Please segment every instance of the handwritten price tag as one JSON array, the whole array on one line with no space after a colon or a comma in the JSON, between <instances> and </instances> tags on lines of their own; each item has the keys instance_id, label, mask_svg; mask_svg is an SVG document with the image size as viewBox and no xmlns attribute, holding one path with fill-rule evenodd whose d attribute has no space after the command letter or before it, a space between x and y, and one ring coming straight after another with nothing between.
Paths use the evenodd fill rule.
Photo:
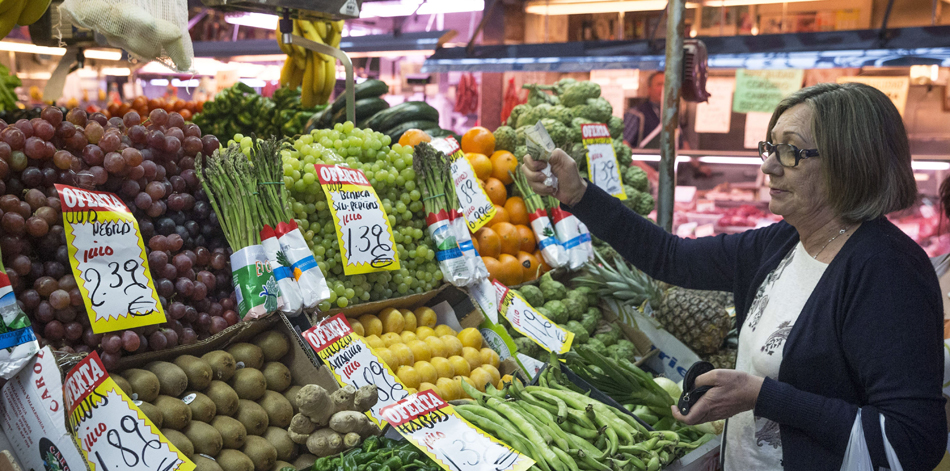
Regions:
<instances>
[{"instance_id":1,"label":"handwritten price tag","mask_svg":"<svg viewBox=\"0 0 950 471\"><path fill-rule=\"evenodd\" d=\"M303 336L323 361L327 364L337 381L343 386L351 385L357 389L370 384L375 384L378 389L378 400L376 405L372 407L368 414L381 427L385 425L381 411L385 406L396 403L409 395L406 389L386 363L359 337L355 335L343 314L339 314L325 320L304 332Z\"/></svg>"},{"instance_id":2,"label":"handwritten price tag","mask_svg":"<svg viewBox=\"0 0 950 471\"><path fill-rule=\"evenodd\" d=\"M71 429L77 444L93 471L191 471L195 469L195 465L162 435L158 429L107 374L97 354L93 351L67 374L64 391Z\"/></svg>"},{"instance_id":3,"label":"handwritten price tag","mask_svg":"<svg viewBox=\"0 0 950 471\"><path fill-rule=\"evenodd\" d=\"M607 125L600 123L582 125L582 141L587 149L587 163L589 180L608 193L622 200L627 199L621 180L620 170Z\"/></svg>"},{"instance_id":4,"label":"handwritten price tag","mask_svg":"<svg viewBox=\"0 0 950 471\"><path fill-rule=\"evenodd\" d=\"M383 417L402 435L446 470L461 471L491 470L496 471L525 471L535 463L532 459L519 453L485 433L461 417L455 414L454 409L430 389L412 395L382 409Z\"/></svg>"},{"instance_id":5,"label":"handwritten price tag","mask_svg":"<svg viewBox=\"0 0 950 471\"><path fill-rule=\"evenodd\" d=\"M137 222L123 202L115 194L86 190L57 184L63 211L64 227L71 266L90 318L90 324L95 334L162 323L166 321L149 268L141 235Z\"/></svg>"},{"instance_id":6,"label":"handwritten price tag","mask_svg":"<svg viewBox=\"0 0 950 471\"><path fill-rule=\"evenodd\" d=\"M452 136L447 138L434 140L433 145L436 149L444 153L451 160L451 172L459 202L469 230L474 233L492 219L497 211L484 189L478 185L476 176L471 164L460 149L458 142Z\"/></svg>"},{"instance_id":7,"label":"handwritten price tag","mask_svg":"<svg viewBox=\"0 0 950 471\"><path fill-rule=\"evenodd\" d=\"M362 171L333 165L317 165L316 167L321 185L328 199L329 207L334 220L345 274L350 275L400 269L395 241L389 220L377 195Z\"/></svg>"},{"instance_id":8,"label":"handwritten price tag","mask_svg":"<svg viewBox=\"0 0 950 471\"><path fill-rule=\"evenodd\" d=\"M513 327L524 336L531 339L547 351L563 354L569 351L574 337L573 333L565 329L534 310L522 297L495 280L494 284L500 300L499 312L506 317Z\"/></svg>"}]
</instances>

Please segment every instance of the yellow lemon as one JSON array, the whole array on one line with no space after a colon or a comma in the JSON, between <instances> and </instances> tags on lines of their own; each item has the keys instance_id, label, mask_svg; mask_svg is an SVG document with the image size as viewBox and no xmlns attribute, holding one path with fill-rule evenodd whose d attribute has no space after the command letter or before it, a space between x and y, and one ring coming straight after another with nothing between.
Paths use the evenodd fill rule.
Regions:
<instances>
[{"instance_id":1,"label":"yellow lemon","mask_svg":"<svg viewBox=\"0 0 950 471\"><path fill-rule=\"evenodd\" d=\"M448 359L441 357L431 358L430 363L437 371L437 375L441 378L451 378L455 376L455 370L451 363Z\"/></svg>"},{"instance_id":2,"label":"yellow lemon","mask_svg":"<svg viewBox=\"0 0 950 471\"><path fill-rule=\"evenodd\" d=\"M466 360L469 363L471 371L481 366L481 357L479 351L473 348L469 347L464 347L463 350L462 358Z\"/></svg>"},{"instance_id":3,"label":"yellow lemon","mask_svg":"<svg viewBox=\"0 0 950 471\"><path fill-rule=\"evenodd\" d=\"M430 347L431 351L432 357L448 357L447 353L447 349L443 341L439 338L435 336L425 338L425 343Z\"/></svg>"},{"instance_id":4,"label":"yellow lemon","mask_svg":"<svg viewBox=\"0 0 950 471\"><path fill-rule=\"evenodd\" d=\"M446 357L450 356L461 355L462 353L463 345L461 341L456 337L452 335L442 335L440 338L446 347Z\"/></svg>"},{"instance_id":5,"label":"yellow lemon","mask_svg":"<svg viewBox=\"0 0 950 471\"><path fill-rule=\"evenodd\" d=\"M393 308L387 308L379 313L379 318L382 324L383 333L384 332L388 333L393 332L398 334L402 332L404 328L404 317L399 311Z\"/></svg>"},{"instance_id":6,"label":"yellow lemon","mask_svg":"<svg viewBox=\"0 0 950 471\"><path fill-rule=\"evenodd\" d=\"M420 340L414 340L406 344L411 350L415 360L418 361L429 361L432 357L432 353L430 348L427 343Z\"/></svg>"},{"instance_id":7,"label":"yellow lemon","mask_svg":"<svg viewBox=\"0 0 950 471\"><path fill-rule=\"evenodd\" d=\"M406 310L400 310L404 318L404 331L415 331L417 328L417 319L415 315L412 311Z\"/></svg>"},{"instance_id":8,"label":"yellow lemon","mask_svg":"<svg viewBox=\"0 0 950 471\"><path fill-rule=\"evenodd\" d=\"M443 400L448 401L459 399L461 396L461 389L458 382L451 378L442 377L438 379L436 386L441 392L440 396Z\"/></svg>"},{"instance_id":9,"label":"yellow lemon","mask_svg":"<svg viewBox=\"0 0 950 471\"><path fill-rule=\"evenodd\" d=\"M456 376L466 376L470 373L471 369L469 362L460 356L453 356L447 359L453 368L454 372Z\"/></svg>"},{"instance_id":10,"label":"yellow lemon","mask_svg":"<svg viewBox=\"0 0 950 471\"><path fill-rule=\"evenodd\" d=\"M496 384L500 381L501 377L500 371L492 365L487 363L483 363L479 368L487 372L491 375L491 383Z\"/></svg>"},{"instance_id":11,"label":"yellow lemon","mask_svg":"<svg viewBox=\"0 0 950 471\"><path fill-rule=\"evenodd\" d=\"M393 332L389 332L382 335L381 339L385 346L389 347L395 344L403 343L401 336L398 334Z\"/></svg>"},{"instance_id":12,"label":"yellow lemon","mask_svg":"<svg viewBox=\"0 0 950 471\"><path fill-rule=\"evenodd\" d=\"M395 371L400 365L397 363L395 355L386 347L374 349L375 353L393 370Z\"/></svg>"},{"instance_id":13,"label":"yellow lemon","mask_svg":"<svg viewBox=\"0 0 950 471\"><path fill-rule=\"evenodd\" d=\"M497 369L500 363L500 358L497 352L488 347L485 347L480 350L481 361L483 365L488 364L496 368Z\"/></svg>"},{"instance_id":14,"label":"yellow lemon","mask_svg":"<svg viewBox=\"0 0 950 471\"><path fill-rule=\"evenodd\" d=\"M422 380L421 375L411 366L402 365L404 366L400 366L396 374L399 379L406 387L415 389L418 388Z\"/></svg>"},{"instance_id":15,"label":"yellow lemon","mask_svg":"<svg viewBox=\"0 0 950 471\"><path fill-rule=\"evenodd\" d=\"M423 306L418 308L414 311L418 326L435 327L437 320L437 315L434 310L428 307Z\"/></svg>"},{"instance_id":16,"label":"yellow lemon","mask_svg":"<svg viewBox=\"0 0 950 471\"><path fill-rule=\"evenodd\" d=\"M374 349L383 348L387 346L377 335L370 335L366 337L365 336L364 340L370 347Z\"/></svg>"},{"instance_id":17,"label":"yellow lemon","mask_svg":"<svg viewBox=\"0 0 950 471\"><path fill-rule=\"evenodd\" d=\"M416 335L417 339L421 340L425 340L427 338L435 335L434 329L430 327L426 326L421 326L416 329Z\"/></svg>"},{"instance_id":18,"label":"yellow lemon","mask_svg":"<svg viewBox=\"0 0 950 471\"><path fill-rule=\"evenodd\" d=\"M479 349L483 348L483 338L480 332L474 328L467 328L459 332L457 336L464 346Z\"/></svg>"},{"instance_id":19,"label":"yellow lemon","mask_svg":"<svg viewBox=\"0 0 950 471\"><path fill-rule=\"evenodd\" d=\"M472 387L477 389L473 380L467 376L456 376L454 379L458 384L461 391L461 398L469 399L473 398L469 394L465 392L464 388L462 386L462 381L467 382Z\"/></svg>"},{"instance_id":20,"label":"yellow lemon","mask_svg":"<svg viewBox=\"0 0 950 471\"><path fill-rule=\"evenodd\" d=\"M503 375L496 385L497 389L501 389L504 387L505 383L512 383L515 381L521 382L509 374Z\"/></svg>"},{"instance_id":21,"label":"yellow lemon","mask_svg":"<svg viewBox=\"0 0 950 471\"><path fill-rule=\"evenodd\" d=\"M371 314L366 314L359 317L358 321L360 322L363 327L366 336L372 335L380 336L383 332L383 328L382 323L379 318Z\"/></svg>"},{"instance_id":22,"label":"yellow lemon","mask_svg":"<svg viewBox=\"0 0 950 471\"><path fill-rule=\"evenodd\" d=\"M486 384L491 384L493 379L491 374L482 368L480 367L475 369L470 373L469 377L479 391L484 392Z\"/></svg>"},{"instance_id":23,"label":"yellow lemon","mask_svg":"<svg viewBox=\"0 0 950 471\"><path fill-rule=\"evenodd\" d=\"M417 361L413 366L420 375L423 382L427 382L434 383L438 380L438 374L436 369L433 365L426 361Z\"/></svg>"},{"instance_id":24,"label":"yellow lemon","mask_svg":"<svg viewBox=\"0 0 950 471\"><path fill-rule=\"evenodd\" d=\"M435 332L437 336L441 336L450 335L454 336L458 334L456 331L447 325L439 325L435 327Z\"/></svg>"},{"instance_id":25,"label":"yellow lemon","mask_svg":"<svg viewBox=\"0 0 950 471\"><path fill-rule=\"evenodd\" d=\"M406 343L407 344L412 341L417 339L417 337L413 329L412 331L408 330L403 331L400 335L402 339L402 343Z\"/></svg>"},{"instance_id":26,"label":"yellow lemon","mask_svg":"<svg viewBox=\"0 0 950 471\"><path fill-rule=\"evenodd\" d=\"M409 387L407 387L406 390L407 394L409 394L409 395L417 393L418 391L417 389Z\"/></svg>"},{"instance_id":27,"label":"yellow lemon","mask_svg":"<svg viewBox=\"0 0 950 471\"><path fill-rule=\"evenodd\" d=\"M434 392L441 398L442 394L436 385L428 382L423 381L420 384L418 389L420 392L430 390Z\"/></svg>"},{"instance_id":28,"label":"yellow lemon","mask_svg":"<svg viewBox=\"0 0 950 471\"><path fill-rule=\"evenodd\" d=\"M366 334L364 328L358 319L348 318L347 320L350 324L352 329L355 334L362 337Z\"/></svg>"},{"instance_id":29,"label":"yellow lemon","mask_svg":"<svg viewBox=\"0 0 950 471\"><path fill-rule=\"evenodd\" d=\"M389 349L393 354L396 362L400 365L410 365L414 364L415 360L413 353L410 348L406 345L401 343L392 345Z\"/></svg>"}]
</instances>

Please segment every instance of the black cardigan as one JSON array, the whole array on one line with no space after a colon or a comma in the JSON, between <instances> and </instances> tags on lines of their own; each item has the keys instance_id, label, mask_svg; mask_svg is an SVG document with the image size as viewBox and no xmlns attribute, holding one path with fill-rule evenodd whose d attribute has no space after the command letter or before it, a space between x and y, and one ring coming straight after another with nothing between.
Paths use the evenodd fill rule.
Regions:
<instances>
[{"instance_id":1,"label":"black cardigan","mask_svg":"<svg viewBox=\"0 0 950 471\"><path fill-rule=\"evenodd\" d=\"M885 218L864 222L834 258L806 303L785 344L778 378L765 378L753 413L780 424L784 468L792 470L839 470L859 406L862 410L863 428L874 468L887 467L878 413L885 415L887 436L905 470L931 470L940 462L947 445L947 429L942 392L943 364L943 312L940 289L933 267L920 247ZM767 275L799 241L798 231L785 222L738 234L686 240L672 235L633 212L590 183L581 201L570 210L598 237L608 243L635 266L657 279L685 288L733 291L738 325L741 329L757 290Z\"/></svg>"}]
</instances>

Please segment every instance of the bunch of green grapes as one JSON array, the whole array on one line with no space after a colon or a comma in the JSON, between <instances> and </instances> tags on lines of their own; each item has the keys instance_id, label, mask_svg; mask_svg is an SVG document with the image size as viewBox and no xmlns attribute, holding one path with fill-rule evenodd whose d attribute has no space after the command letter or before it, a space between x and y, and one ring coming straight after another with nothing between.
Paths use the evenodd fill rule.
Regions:
<instances>
[{"instance_id":1,"label":"bunch of green grapes","mask_svg":"<svg viewBox=\"0 0 950 471\"><path fill-rule=\"evenodd\" d=\"M435 257L435 247L426 231L424 208L412 165L413 149L398 144L392 145L390 137L372 130L355 128L350 121L330 129L315 130L296 139L292 148L282 152L284 181L291 194L291 211L331 289L330 299L319 306L324 312L334 306L345 307L362 302L373 301L431 290L440 285L443 277ZM315 169L316 164L336 164L362 170L380 198L392 228L400 264L399 270L349 276L344 275L341 255L333 219Z\"/></svg>"}]
</instances>

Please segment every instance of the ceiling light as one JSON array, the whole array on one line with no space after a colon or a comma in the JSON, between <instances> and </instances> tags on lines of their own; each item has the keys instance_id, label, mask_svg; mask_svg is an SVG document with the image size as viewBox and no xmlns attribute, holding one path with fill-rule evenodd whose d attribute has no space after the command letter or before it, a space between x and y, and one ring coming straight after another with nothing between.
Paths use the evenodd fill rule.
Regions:
<instances>
[{"instance_id":1,"label":"ceiling light","mask_svg":"<svg viewBox=\"0 0 950 471\"><path fill-rule=\"evenodd\" d=\"M699 161L703 163L718 164L730 164L753 165L759 166L763 163L760 157L736 157L714 156L699 157Z\"/></svg>"},{"instance_id":2,"label":"ceiling light","mask_svg":"<svg viewBox=\"0 0 950 471\"><path fill-rule=\"evenodd\" d=\"M950 163L946 162L924 161L912 161L912 168L915 170L939 170L941 171L950 170Z\"/></svg>"},{"instance_id":3,"label":"ceiling light","mask_svg":"<svg viewBox=\"0 0 950 471\"><path fill-rule=\"evenodd\" d=\"M402 51L378 51L348 52L347 55L351 58L364 58L371 57L375 58L379 57L388 58L395 58L419 55L426 56L432 55L435 51L433 50L406 50Z\"/></svg>"},{"instance_id":4,"label":"ceiling light","mask_svg":"<svg viewBox=\"0 0 950 471\"><path fill-rule=\"evenodd\" d=\"M667 5L667 0L630 0L602 1L568 0L534 0L527 3L525 9L526 13L545 15L559 15L651 11L663 10ZM709 2L709 5L718 7L723 6L728 7L733 6L804 2L818 0L717 0ZM687 2L686 8L695 8L706 2Z\"/></svg>"},{"instance_id":5,"label":"ceiling light","mask_svg":"<svg viewBox=\"0 0 950 471\"><path fill-rule=\"evenodd\" d=\"M423 0L391 0L387 1L365 2L362 6L360 18L411 16L414 12L420 15L426 15L446 13L477 12L483 11L485 6L484 0L428 0L423 5Z\"/></svg>"},{"instance_id":6,"label":"ceiling light","mask_svg":"<svg viewBox=\"0 0 950 471\"><path fill-rule=\"evenodd\" d=\"M127 67L113 67L109 68L102 68L102 74L106 75L115 76L127 76L131 75L131 70Z\"/></svg>"},{"instance_id":7,"label":"ceiling light","mask_svg":"<svg viewBox=\"0 0 950 471\"><path fill-rule=\"evenodd\" d=\"M119 61L122 57L122 51L117 49L86 49L82 51L85 58L90 59L113 61Z\"/></svg>"},{"instance_id":8,"label":"ceiling light","mask_svg":"<svg viewBox=\"0 0 950 471\"><path fill-rule=\"evenodd\" d=\"M61 56L65 55L66 50L65 48L40 46L29 43L9 41L3 40L5 41L0 41L0 50L5 51L40 54L47 55Z\"/></svg>"},{"instance_id":9,"label":"ceiling light","mask_svg":"<svg viewBox=\"0 0 950 471\"><path fill-rule=\"evenodd\" d=\"M659 162L660 160L660 156L656 154L635 154L632 156L632 160L638 161ZM685 163L690 161L690 158L685 156L677 156L676 161L677 164Z\"/></svg>"},{"instance_id":10,"label":"ceiling light","mask_svg":"<svg viewBox=\"0 0 950 471\"><path fill-rule=\"evenodd\" d=\"M51 72L34 72L30 73L21 73L16 75L20 78L30 80L30 79L35 80L49 80L51 77Z\"/></svg>"},{"instance_id":11,"label":"ceiling light","mask_svg":"<svg viewBox=\"0 0 950 471\"><path fill-rule=\"evenodd\" d=\"M157 86L166 87L169 83L170 82L166 79L150 79L149 84L153 86Z\"/></svg>"},{"instance_id":12,"label":"ceiling light","mask_svg":"<svg viewBox=\"0 0 950 471\"><path fill-rule=\"evenodd\" d=\"M271 30L272 31L276 30L278 25L278 16L262 13L250 12L248 13L229 13L225 15L225 21L230 24Z\"/></svg>"}]
</instances>

